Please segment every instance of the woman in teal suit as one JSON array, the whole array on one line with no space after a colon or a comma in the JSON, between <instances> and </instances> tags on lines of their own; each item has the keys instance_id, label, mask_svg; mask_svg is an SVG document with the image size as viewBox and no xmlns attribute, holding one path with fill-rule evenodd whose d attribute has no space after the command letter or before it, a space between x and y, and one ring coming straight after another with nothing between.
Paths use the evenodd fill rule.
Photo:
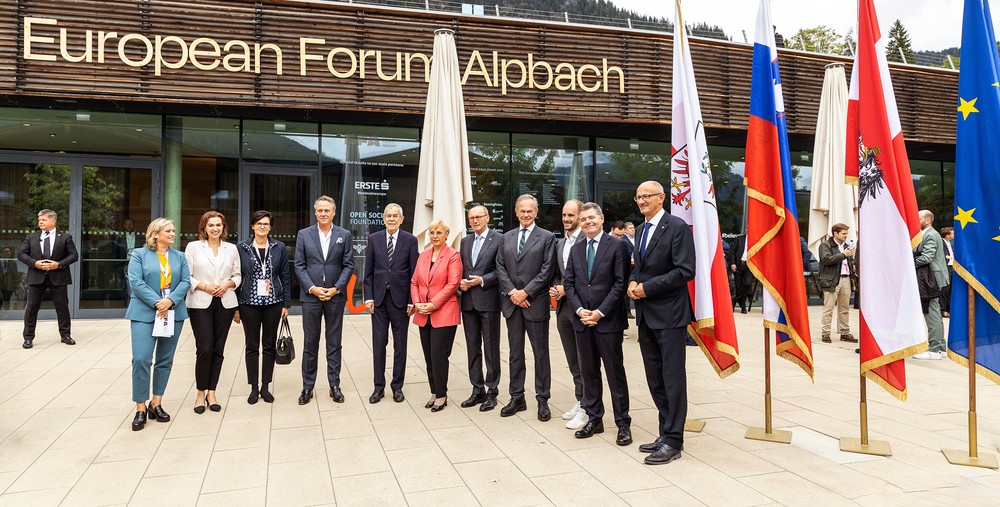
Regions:
<instances>
[{"instance_id":1,"label":"woman in teal suit","mask_svg":"<svg viewBox=\"0 0 1000 507\"><path fill-rule=\"evenodd\" d=\"M131 298L126 313L126 318L131 320L133 400L136 404L136 414L132 424L132 431L142 430L148 419L154 419L160 422L168 422L171 418L160 405L172 367L174 354L187 312L184 299L190 287L189 268L184 254L171 248L175 238L175 227L171 219L157 218L148 225L146 236L146 248L136 248L132 253L128 268L128 277L132 290ZM171 336L153 336L156 319L167 319L173 317L173 332ZM150 399L150 380L152 380L152 398Z\"/></svg>"}]
</instances>

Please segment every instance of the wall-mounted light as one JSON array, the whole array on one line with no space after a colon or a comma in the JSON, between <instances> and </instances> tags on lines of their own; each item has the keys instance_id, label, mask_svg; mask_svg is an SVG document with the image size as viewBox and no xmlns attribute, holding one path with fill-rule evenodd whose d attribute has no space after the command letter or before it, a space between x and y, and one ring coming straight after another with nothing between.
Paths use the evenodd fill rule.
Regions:
<instances>
[{"instance_id":1,"label":"wall-mounted light","mask_svg":"<svg viewBox=\"0 0 1000 507\"><path fill-rule=\"evenodd\" d=\"M135 128L135 131L138 132L143 132L144 129L140 128Z\"/></svg>"},{"instance_id":2,"label":"wall-mounted light","mask_svg":"<svg viewBox=\"0 0 1000 507\"><path fill-rule=\"evenodd\" d=\"M634 141L632 142L630 142L629 145L630 150L635 151L639 149L639 143Z\"/></svg>"},{"instance_id":3,"label":"wall-mounted light","mask_svg":"<svg viewBox=\"0 0 1000 507\"><path fill-rule=\"evenodd\" d=\"M87 122L91 121L91 115L88 113L76 113L75 117L77 121L83 122Z\"/></svg>"},{"instance_id":4,"label":"wall-mounted light","mask_svg":"<svg viewBox=\"0 0 1000 507\"><path fill-rule=\"evenodd\" d=\"M274 122L274 130L277 132L283 132L285 131L287 127L285 123Z\"/></svg>"},{"instance_id":5,"label":"wall-mounted light","mask_svg":"<svg viewBox=\"0 0 1000 507\"><path fill-rule=\"evenodd\" d=\"M25 127L30 127L33 125L30 123L22 123L22 126Z\"/></svg>"}]
</instances>

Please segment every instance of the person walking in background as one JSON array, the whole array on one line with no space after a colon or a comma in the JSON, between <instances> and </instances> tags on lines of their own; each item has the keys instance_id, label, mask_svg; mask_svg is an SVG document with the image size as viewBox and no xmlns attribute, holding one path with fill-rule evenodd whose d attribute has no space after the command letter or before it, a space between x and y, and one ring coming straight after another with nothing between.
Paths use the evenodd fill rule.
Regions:
<instances>
[{"instance_id":1,"label":"person walking in background","mask_svg":"<svg viewBox=\"0 0 1000 507\"><path fill-rule=\"evenodd\" d=\"M317 223L297 232L294 260L295 272L301 287L307 289L300 297L302 306L303 340L302 368L303 388L298 401L299 405L308 404L312 398L317 375L320 328L325 320L325 331L327 374L332 401L342 404L345 400L340 385L340 377L342 354L342 331L343 315L347 297L344 293L353 271L352 241L350 232L331 223L336 213L336 204L330 196L322 195L314 202L314 211Z\"/></svg>"},{"instance_id":2,"label":"person walking in background","mask_svg":"<svg viewBox=\"0 0 1000 507\"><path fill-rule=\"evenodd\" d=\"M247 400L249 404L256 404L259 398L270 404L275 400L268 385L272 382L275 360L277 331L282 318L287 317L291 302L291 282L289 261L285 243L269 238L273 220L272 214L264 210L253 213L250 220L253 236L237 245L241 274L241 282L237 294L239 308L233 319L238 323L242 322L245 335L245 359L248 383L252 387ZM263 348L262 360L260 355L261 344Z\"/></svg>"},{"instance_id":3,"label":"person walking in background","mask_svg":"<svg viewBox=\"0 0 1000 507\"><path fill-rule=\"evenodd\" d=\"M729 267L734 276L733 310L738 304L741 313L746 314L753 301L754 294L753 290L754 280L753 274L748 267L746 261L746 234L740 234L735 239L733 244L728 253L729 257Z\"/></svg>"},{"instance_id":4,"label":"person walking in background","mask_svg":"<svg viewBox=\"0 0 1000 507\"><path fill-rule=\"evenodd\" d=\"M549 294L557 303L556 310L557 330L561 340L573 382L575 402L571 409L562 415L562 419L567 421L566 429L578 430L586 424L587 414L581 407L584 393L583 377L580 370L579 356L573 322L576 318L565 297L564 279L566 266L572 246L584 236L579 226L579 213L582 202L574 199L566 202L562 210L563 238L557 239L554 251L556 255L555 263L556 271Z\"/></svg>"},{"instance_id":5,"label":"person walking in background","mask_svg":"<svg viewBox=\"0 0 1000 507\"><path fill-rule=\"evenodd\" d=\"M953 275L954 249L954 227L942 227L941 234L946 252L945 257L947 263L948 275L948 284L941 289L941 295L939 299L942 317L946 318L950 318L951 288L951 282Z\"/></svg>"},{"instance_id":6,"label":"person walking in background","mask_svg":"<svg viewBox=\"0 0 1000 507\"><path fill-rule=\"evenodd\" d=\"M384 208L383 219L386 228L369 235L365 252L365 267L363 287L366 310L371 314L374 376L374 388L368 403L378 403L384 395L385 383L386 353L390 325L393 333L393 371L390 385L396 403L404 401L403 386L405 379L405 372L407 344L407 330L414 307L410 299L410 283L418 256L417 240L412 234L400 229L404 216L401 206L391 202Z\"/></svg>"},{"instance_id":7,"label":"person walking in background","mask_svg":"<svg viewBox=\"0 0 1000 507\"><path fill-rule=\"evenodd\" d=\"M819 261L820 265L819 286L824 295L824 303L821 327L822 339L823 343L832 343L831 334L831 322L835 306L838 315L837 322L841 341L857 344L857 339L850 333L849 310L852 287L851 279L855 277L856 270L854 261L855 247L846 243L849 227L842 223L836 223L831 228L832 236L826 241L822 242L819 247Z\"/></svg>"},{"instance_id":8,"label":"person walking in background","mask_svg":"<svg viewBox=\"0 0 1000 507\"><path fill-rule=\"evenodd\" d=\"M185 301L191 282L186 256L171 247L175 239L175 225L168 218L157 218L150 223L147 229L144 247L135 248L129 261L128 279L133 291L124 317L131 321L132 371L132 398L136 405L136 413L131 425L133 432L143 429L147 421L154 419L159 422L169 422L170 416L162 407L162 398L171 373L177 342L188 314Z\"/></svg>"},{"instance_id":9,"label":"person walking in background","mask_svg":"<svg viewBox=\"0 0 1000 507\"><path fill-rule=\"evenodd\" d=\"M431 390L431 397L424 407L434 412L442 411L447 405L447 391L449 359L460 318L460 308L456 291L462 277L462 264L460 254L446 244L450 229L446 223L436 219L427 228L432 246L420 254L414 270L410 287L410 295L415 309L414 322L418 327L425 360L429 386Z\"/></svg>"},{"instance_id":10,"label":"person walking in background","mask_svg":"<svg viewBox=\"0 0 1000 507\"><path fill-rule=\"evenodd\" d=\"M469 379L473 388L471 396L460 404L464 409L480 404L480 411L490 411L496 407L500 377L500 296L497 286L496 259L503 242L503 234L489 228L489 211L485 206L477 205L468 210L468 223L474 234L462 238L460 245L460 253L463 266L463 277L460 282L462 319L467 348ZM485 378L483 372L483 363L485 363Z\"/></svg>"},{"instance_id":11,"label":"person walking in background","mask_svg":"<svg viewBox=\"0 0 1000 507\"><path fill-rule=\"evenodd\" d=\"M225 216L217 211L208 211L201 216L198 228L198 241L191 241L184 251L190 271L191 285L186 301L190 316L196 347L196 358L195 371L197 395L194 411L201 415L207 406L213 413L222 410L215 394L224 359L224 349L238 304L235 288L239 286L242 279L240 257L235 245L224 241L228 233Z\"/></svg>"},{"instance_id":12,"label":"person walking in background","mask_svg":"<svg viewBox=\"0 0 1000 507\"><path fill-rule=\"evenodd\" d=\"M68 294L68 285L73 284L69 267L80 258L71 234L56 231L57 215L54 210L44 209L38 212L38 225L39 231L28 235L24 241L18 254L18 259L28 267L26 279L27 288L26 305L24 316L23 339L22 348L29 349L33 347L38 313L44 293L50 291L57 316L59 333L62 344L75 345L75 341L71 336L71 325Z\"/></svg>"},{"instance_id":13,"label":"person walking in background","mask_svg":"<svg viewBox=\"0 0 1000 507\"><path fill-rule=\"evenodd\" d=\"M5 310L10 310L12 307L12 301L20 286L22 278L17 265L17 262L10 247L4 247L0 252L0 307Z\"/></svg>"},{"instance_id":14,"label":"person walking in background","mask_svg":"<svg viewBox=\"0 0 1000 507\"><path fill-rule=\"evenodd\" d=\"M502 311L507 323L510 353L510 402L501 411L501 417L509 417L528 409L524 397L524 385L526 372L525 359L525 333L530 341L534 359L536 399L538 403L538 420L545 422L552 417L547 402L550 396L551 380L551 369L549 357L549 332L550 306L548 289L555 270L554 259L555 239L553 234L537 226L538 203L536 198L529 194L523 194L516 199L515 210L520 226L505 233L502 247L497 256L497 271L502 299Z\"/></svg>"},{"instance_id":15,"label":"person walking in background","mask_svg":"<svg viewBox=\"0 0 1000 507\"><path fill-rule=\"evenodd\" d=\"M933 227L934 215L928 210L920 210L919 215L923 238L921 242L914 251L914 263L918 273L918 286L921 286L921 297L928 334L928 350L924 352L914 355L914 359L942 359L947 356L943 324L939 301L940 289L948 285L948 267L946 257L947 252L942 237ZM924 283L930 292L925 295ZM922 267L926 270L924 274L919 273Z\"/></svg>"}]
</instances>

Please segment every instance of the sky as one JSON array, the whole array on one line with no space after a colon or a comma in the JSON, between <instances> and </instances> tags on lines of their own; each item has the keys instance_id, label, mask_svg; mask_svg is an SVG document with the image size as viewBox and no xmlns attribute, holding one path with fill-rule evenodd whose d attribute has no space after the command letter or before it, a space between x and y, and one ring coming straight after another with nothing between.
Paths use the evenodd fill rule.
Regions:
<instances>
[{"instance_id":1,"label":"sky","mask_svg":"<svg viewBox=\"0 0 1000 507\"><path fill-rule=\"evenodd\" d=\"M910 34L912 49L917 50L937 50L960 46L963 0L875 0L875 7L883 34L887 34L893 22L898 18ZM772 22L786 39L801 29L825 25L834 29L843 36L857 23L857 2L853 0L771 0ZM702 22L719 26L736 41L743 41L742 31L746 32L747 40L752 41L759 0L682 0L681 9L687 25ZM640 13L674 20L674 2L667 0L610 0L615 6ZM994 0L991 11L995 27L1000 25L1000 1Z\"/></svg>"}]
</instances>

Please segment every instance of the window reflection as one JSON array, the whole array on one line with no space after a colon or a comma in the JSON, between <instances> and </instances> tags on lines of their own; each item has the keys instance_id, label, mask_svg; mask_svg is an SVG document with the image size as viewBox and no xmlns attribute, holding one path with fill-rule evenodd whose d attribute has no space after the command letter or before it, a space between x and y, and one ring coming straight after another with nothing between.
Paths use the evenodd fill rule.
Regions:
<instances>
[{"instance_id":1,"label":"window reflection","mask_svg":"<svg viewBox=\"0 0 1000 507\"><path fill-rule=\"evenodd\" d=\"M486 207L490 214L490 227L501 232L512 227L516 221L510 203L515 196L511 196L510 181L510 156L509 133L469 132L469 148L470 170L472 179L473 201L469 206L479 204ZM466 222L467 233L472 233Z\"/></svg>"},{"instance_id":2,"label":"window reflection","mask_svg":"<svg viewBox=\"0 0 1000 507\"><path fill-rule=\"evenodd\" d=\"M583 137L519 134L513 134L511 152L514 188L513 198L523 194L533 194L539 202L539 211L536 223L541 227L558 235L562 234L561 214L563 203L567 200L573 198L589 199L590 179L589 160L593 158L588 149L588 138ZM515 224L511 216L510 226Z\"/></svg>"}]
</instances>

